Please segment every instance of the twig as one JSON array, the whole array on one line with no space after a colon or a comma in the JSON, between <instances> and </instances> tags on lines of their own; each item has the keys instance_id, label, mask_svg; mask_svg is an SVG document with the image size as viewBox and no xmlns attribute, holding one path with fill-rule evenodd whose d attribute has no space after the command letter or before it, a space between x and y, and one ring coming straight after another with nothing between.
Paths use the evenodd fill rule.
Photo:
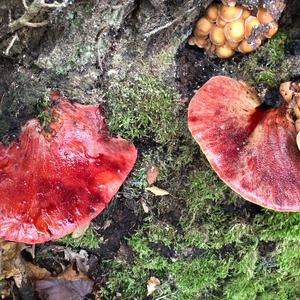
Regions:
<instances>
[{"instance_id":1,"label":"twig","mask_svg":"<svg viewBox=\"0 0 300 300\"><path fill-rule=\"evenodd\" d=\"M24 26L31 27L31 28L35 28L42 27L48 24L48 21L45 20L45 21L33 23L34 22L24 22Z\"/></svg>"},{"instance_id":2,"label":"twig","mask_svg":"<svg viewBox=\"0 0 300 300\"><path fill-rule=\"evenodd\" d=\"M26 11L28 10L28 6L26 0L22 0L22 3Z\"/></svg>"},{"instance_id":3,"label":"twig","mask_svg":"<svg viewBox=\"0 0 300 300\"><path fill-rule=\"evenodd\" d=\"M9 54L9 52L13 46L16 41L19 40L18 34L16 33L13 37L5 51L4 53L7 57Z\"/></svg>"},{"instance_id":4,"label":"twig","mask_svg":"<svg viewBox=\"0 0 300 300\"><path fill-rule=\"evenodd\" d=\"M12 33L18 30L23 27L27 26L28 27L35 27L33 28L44 26L48 24L49 23L45 21L36 23L30 21L32 20L44 9L52 9L61 8L67 6L69 0L65 0L61 3L60 3L56 1L54 3L48 4L50 3L45 3L45 0L35 0L28 6L26 2L26 0L22 0L23 6L24 6L26 11L24 13L21 17L16 20L12 22L10 22L9 26L11 30L11 34Z\"/></svg>"}]
</instances>

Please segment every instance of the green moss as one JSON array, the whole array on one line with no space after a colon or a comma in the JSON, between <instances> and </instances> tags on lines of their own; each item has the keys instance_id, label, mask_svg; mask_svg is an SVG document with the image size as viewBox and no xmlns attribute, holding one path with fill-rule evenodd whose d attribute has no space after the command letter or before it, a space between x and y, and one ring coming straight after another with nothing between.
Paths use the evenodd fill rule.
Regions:
<instances>
[{"instance_id":1,"label":"green moss","mask_svg":"<svg viewBox=\"0 0 300 300\"><path fill-rule=\"evenodd\" d=\"M37 108L38 118L42 127L44 128L48 128L53 119L53 116L51 111L50 110L50 104L51 102L48 96L46 94L37 104Z\"/></svg>"},{"instance_id":2,"label":"green moss","mask_svg":"<svg viewBox=\"0 0 300 300\"><path fill-rule=\"evenodd\" d=\"M280 82L288 79L289 77L290 67L285 59L285 47L288 40L288 35L286 31L282 29L271 39L265 43L254 52L244 57L241 64L240 69L244 70L243 77L255 83L264 83L270 88L275 88Z\"/></svg>"},{"instance_id":3,"label":"green moss","mask_svg":"<svg viewBox=\"0 0 300 300\"><path fill-rule=\"evenodd\" d=\"M178 198L166 197L155 205L159 209L168 207L171 211L182 199L186 200L183 209L181 204L182 214L178 226L162 222L154 216L148 219L128 240L128 244L135 253L133 261L115 260L106 287L102 289L102 299L109 299L113 292L120 291L125 299L144 299L147 292L146 285L151 275L160 279L161 284L153 294L153 299L161 299L168 298L177 300L202 299L226 299L230 300L259 299L299 299L300 295L299 282L300 274L300 255L298 250L300 245L299 219L300 213L290 213L284 214L262 209L252 215L247 211L247 202L241 199L218 179L216 174L210 169L206 162L200 159L200 170L193 170L188 179L189 183L186 188L172 191ZM168 251L161 251L162 247Z\"/></svg>"},{"instance_id":4,"label":"green moss","mask_svg":"<svg viewBox=\"0 0 300 300\"><path fill-rule=\"evenodd\" d=\"M67 246L69 246L77 248L77 247L82 248L86 248L93 249L97 248L103 243L103 239L97 235L96 231L91 227L89 227L82 237L77 238L73 238L71 234L57 240L61 243Z\"/></svg>"},{"instance_id":5,"label":"green moss","mask_svg":"<svg viewBox=\"0 0 300 300\"><path fill-rule=\"evenodd\" d=\"M119 133L123 138L135 139L152 138L155 142L163 144L173 139L176 134L178 127L178 117L179 105L175 103L176 95L175 91L170 88L164 81L150 74L146 74L138 78L118 83L117 85L111 86L106 96L107 100L108 111L107 116L110 130L114 133Z\"/></svg>"}]
</instances>

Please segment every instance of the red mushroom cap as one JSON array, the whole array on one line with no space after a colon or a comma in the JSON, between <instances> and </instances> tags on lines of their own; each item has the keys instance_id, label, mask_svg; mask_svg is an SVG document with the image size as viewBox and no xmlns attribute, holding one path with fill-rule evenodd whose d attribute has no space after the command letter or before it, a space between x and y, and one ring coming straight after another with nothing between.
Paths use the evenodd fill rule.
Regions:
<instances>
[{"instance_id":1,"label":"red mushroom cap","mask_svg":"<svg viewBox=\"0 0 300 300\"><path fill-rule=\"evenodd\" d=\"M119 137L115 138L110 137L102 115L99 110L99 105L88 105L72 104L65 99L60 99L56 94L52 93L53 98L60 101L53 107L54 120L50 126L50 132L43 131L37 119L29 120L22 128L18 141L14 141L6 148L0 144L0 238L19 242L38 243L63 236L73 231L77 227L88 222L103 210L107 204L116 193L132 168L136 159L137 152L134 145Z\"/></svg>"},{"instance_id":2,"label":"red mushroom cap","mask_svg":"<svg viewBox=\"0 0 300 300\"><path fill-rule=\"evenodd\" d=\"M196 94L189 105L188 119L189 129L205 154L211 165L221 179L244 198L259 205L279 211L300 211L300 154L296 144L296 132L294 124L286 118L286 106L276 109L263 110L254 91L244 83L222 76L212 77Z\"/></svg>"}]
</instances>

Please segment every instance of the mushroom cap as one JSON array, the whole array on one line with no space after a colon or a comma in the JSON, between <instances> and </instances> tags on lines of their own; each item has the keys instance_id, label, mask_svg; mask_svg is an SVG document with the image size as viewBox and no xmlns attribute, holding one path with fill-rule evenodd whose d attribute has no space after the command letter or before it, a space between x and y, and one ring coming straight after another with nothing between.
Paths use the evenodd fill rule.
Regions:
<instances>
[{"instance_id":1,"label":"mushroom cap","mask_svg":"<svg viewBox=\"0 0 300 300\"><path fill-rule=\"evenodd\" d=\"M286 102L290 102L292 100L294 93L292 89L291 90L291 86L292 82L290 81L282 83L281 82L279 89L281 95L284 99Z\"/></svg>"},{"instance_id":2,"label":"mushroom cap","mask_svg":"<svg viewBox=\"0 0 300 300\"><path fill-rule=\"evenodd\" d=\"M245 54L248 53L252 52L256 49L261 45L261 40L259 39L257 39L255 40L256 44L255 46L251 46L247 41L248 40L244 40L239 44L238 48L238 52L239 50L240 52Z\"/></svg>"},{"instance_id":3,"label":"mushroom cap","mask_svg":"<svg viewBox=\"0 0 300 300\"><path fill-rule=\"evenodd\" d=\"M215 45L219 46L224 44L226 40L223 27L219 27L215 25L212 29L209 36L211 42Z\"/></svg>"},{"instance_id":4,"label":"mushroom cap","mask_svg":"<svg viewBox=\"0 0 300 300\"><path fill-rule=\"evenodd\" d=\"M265 37L269 38L273 38L271 37L273 36L277 33L279 26L277 22L272 23L271 24L270 23L271 27L265 34Z\"/></svg>"},{"instance_id":5,"label":"mushroom cap","mask_svg":"<svg viewBox=\"0 0 300 300\"><path fill-rule=\"evenodd\" d=\"M258 10L257 15L257 17L260 22L261 23L265 25L269 25L268 24L273 22L274 20L273 16L267 11L268 10L262 7L261 6Z\"/></svg>"},{"instance_id":6,"label":"mushroom cap","mask_svg":"<svg viewBox=\"0 0 300 300\"><path fill-rule=\"evenodd\" d=\"M242 41L244 37L244 31L245 33L244 25L244 21L243 19L239 19L232 22L226 24L226 25L224 28L224 32L227 40L231 42L236 43Z\"/></svg>"},{"instance_id":7,"label":"mushroom cap","mask_svg":"<svg viewBox=\"0 0 300 300\"><path fill-rule=\"evenodd\" d=\"M247 40L250 36L253 28L254 28L260 25L260 24L259 20L255 17L253 16L249 16L245 21L245 37Z\"/></svg>"},{"instance_id":8,"label":"mushroom cap","mask_svg":"<svg viewBox=\"0 0 300 300\"><path fill-rule=\"evenodd\" d=\"M226 44L232 49L237 49L238 45L239 47L239 42L231 42L227 40Z\"/></svg>"},{"instance_id":9,"label":"mushroom cap","mask_svg":"<svg viewBox=\"0 0 300 300\"><path fill-rule=\"evenodd\" d=\"M195 45L199 48L205 48L207 45L209 41L209 39L207 38L199 38L195 37L194 40Z\"/></svg>"},{"instance_id":10,"label":"mushroom cap","mask_svg":"<svg viewBox=\"0 0 300 300\"><path fill-rule=\"evenodd\" d=\"M296 130L294 124L286 118L286 105L276 109L263 110L255 93L245 83L222 76L217 76L209 80L196 94L190 102L188 113L188 123L190 132L198 143L209 161L212 167L223 181L244 198L259 205L279 211L300 211L300 154L296 144Z\"/></svg>"},{"instance_id":11,"label":"mushroom cap","mask_svg":"<svg viewBox=\"0 0 300 300\"><path fill-rule=\"evenodd\" d=\"M219 12L220 17L226 22L231 22L238 19L242 16L243 10L241 7L237 6L230 6L220 5Z\"/></svg>"},{"instance_id":12,"label":"mushroom cap","mask_svg":"<svg viewBox=\"0 0 300 300\"><path fill-rule=\"evenodd\" d=\"M215 22L218 16L219 4L214 3L210 5L209 5L208 9L207 7L206 15L208 19L212 22Z\"/></svg>"},{"instance_id":13,"label":"mushroom cap","mask_svg":"<svg viewBox=\"0 0 300 300\"><path fill-rule=\"evenodd\" d=\"M188 45L192 46L196 45L195 41L195 37L194 36L190 36L187 41Z\"/></svg>"},{"instance_id":14,"label":"mushroom cap","mask_svg":"<svg viewBox=\"0 0 300 300\"><path fill-rule=\"evenodd\" d=\"M224 21L219 15L216 20L216 25L220 27L223 27L227 24L226 21Z\"/></svg>"},{"instance_id":15,"label":"mushroom cap","mask_svg":"<svg viewBox=\"0 0 300 300\"><path fill-rule=\"evenodd\" d=\"M228 43L223 44L225 45L217 46L215 52L216 50L216 55L220 58L229 58L233 56L235 52L230 46L229 44L228 46Z\"/></svg>"},{"instance_id":16,"label":"mushroom cap","mask_svg":"<svg viewBox=\"0 0 300 300\"><path fill-rule=\"evenodd\" d=\"M118 190L132 168L136 159L137 152L134 145L119 137L114 138L110 137L104 119L99 109L99 105L88 105L72 104L64 98L60 98L56 93L52 93L53 99L57 101L53 108L54 120L50 125L50 131L45 131L36 119L29 120L22 128L19 138L6 148L0 144L0 238L19 242L32 243L40 243L69 234L79 226L88 222L102 211Z\"/></svg>"},{"instance_id":17,"label":"mushroom cap","mask_svg":"<svg viewBox=\"0 0 300 300\"><path fill-rule=\"evenodd\" d=\"M199 34L204 35L208 35L211 30L213 26L213 23L206 17L201 17L196 23L195 29L194 32L195 35Z\"/></svg>"},{"instance_id":18,"label":"mushroom cap","mask_svg":"<svg viewBox=\"0 0 300 300\"><path fill-rule=\"evenodd\" d=\"M243 12L241 18L243 19L247 19L251 14L251 13L247 8L243 8Z\"/></svg>"}]
</instances>

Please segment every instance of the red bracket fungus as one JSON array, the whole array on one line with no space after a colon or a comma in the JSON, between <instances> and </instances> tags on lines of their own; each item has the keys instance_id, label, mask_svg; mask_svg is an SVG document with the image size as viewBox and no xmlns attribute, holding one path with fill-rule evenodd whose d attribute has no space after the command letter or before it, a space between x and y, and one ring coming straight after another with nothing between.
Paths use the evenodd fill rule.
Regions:
<instances>
[{"instance_id":1,"label":"red bracket fungus","mask_svg":"<svg viewBox=\"0 0 300 300\"><path fill-rule=\"evenodd\" d=\"M86 223L102 211L118 190L135 163L137 152L134 145L119 137L115 138L110 137L104 119L99 110L99 105L88 105L72 104L52 91L52 99L56 102L53 108L54 121L50 124L50 130L44 131L36 119L29 120L22 128L19 138L7 147L0 145L0 238L19 242L38 243L63 236L73 231L77 227Z\"/></svg>"},{"instance_id":2,"label":"red bracket fungus","mask_svg":"<svg viewBox=\"0 0 300 300\"><path fill-rule=\"evenodd\" d=\"M259 205L279 211L300 211L300 153L297 147L296 140L297 131L294 122L288 115L288 102L279 108L263 109L256 93L243 82L238 81L222 76L217 76L209 80L196 94L190 102L188 114L188 125L193 136L198 143L215 171L223 181L244 198Z\"/></svg>"}]
</instances>

